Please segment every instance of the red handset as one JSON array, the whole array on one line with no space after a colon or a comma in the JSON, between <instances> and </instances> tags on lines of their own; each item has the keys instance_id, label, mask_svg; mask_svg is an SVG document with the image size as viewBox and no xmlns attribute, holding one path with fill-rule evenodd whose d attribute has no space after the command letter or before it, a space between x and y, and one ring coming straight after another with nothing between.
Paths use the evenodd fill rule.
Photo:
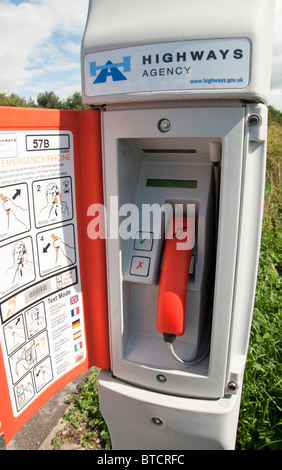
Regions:
<instances>
[{"instance_id":1,"label":"red handset","mask_svg":"<svg viewBox=\"0 0 282 470\"><path fill-rule=\"evenodd\" d=\"M170 335L180 336L184 334L185 313L186 299L191 258L195 240L195 218L191 217L179 217L177 216L171 219L168 230L165 245L161 273L159 288L157 315L157 328L159 332Z\"/></svg>"}]
</instances>

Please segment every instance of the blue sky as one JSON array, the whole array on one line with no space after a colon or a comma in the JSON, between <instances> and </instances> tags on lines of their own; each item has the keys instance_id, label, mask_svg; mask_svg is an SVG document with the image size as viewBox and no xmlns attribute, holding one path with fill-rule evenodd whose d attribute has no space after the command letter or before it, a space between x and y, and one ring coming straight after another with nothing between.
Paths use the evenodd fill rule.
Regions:
<instances>
[{"instance_id":1,"label":"blue sky","mask_svg":"<svg viewBox=\"0 0 282 470\"><path fill-rule=\"evenodd\" d=\"M81 89L80 52L80 47L86 21L89 0L0 0L0 62L1 66L0 79L0 92L13 92L23 97L30 97L35 98L40 92L53 90L62 99Z\"/></svg>"},{"instance_id":2,"label":"blue sky","mask_svg":"<svg viewBox=\"0 0 282 470\"><path fill-rule=\"evenodd\" d=\"M80 48L87 16L88 0L0 0L0 92L13 92L22 97L35 99L40 92L53 90L62 100L81 89ZM271 92L270 103L282 112L282 0L276 0L276 9Z\"/></svg>"}]
</instances>

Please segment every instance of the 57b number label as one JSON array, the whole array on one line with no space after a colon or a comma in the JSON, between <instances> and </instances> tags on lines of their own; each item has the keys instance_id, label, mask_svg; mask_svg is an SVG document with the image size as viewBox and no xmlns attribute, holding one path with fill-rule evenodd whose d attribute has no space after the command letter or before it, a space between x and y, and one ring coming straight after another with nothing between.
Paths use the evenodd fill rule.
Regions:
<instances>
[{"instance_id":1,"label":"57b number label","mask_svg":"<svg viewBox=\"0 0 282 470\"><path fill-rule=\"evenodd\" d=\"M58 133L59 134L41 135L26 135L26 151L53 150L70 150L70 137L68 134L64 134Z\"/></svg>"},{"instance_id":2,"label":"57b number label","mask_svg":"<svg viewBox=\"0 0 282 470\"><path fill-rule=\"evenodd\" d=\"M48 149L50 148L50 144L49 139L33 139L33 148L36 149L40 149L45 148L43 149Z\"/></svg>"}]
</instances>

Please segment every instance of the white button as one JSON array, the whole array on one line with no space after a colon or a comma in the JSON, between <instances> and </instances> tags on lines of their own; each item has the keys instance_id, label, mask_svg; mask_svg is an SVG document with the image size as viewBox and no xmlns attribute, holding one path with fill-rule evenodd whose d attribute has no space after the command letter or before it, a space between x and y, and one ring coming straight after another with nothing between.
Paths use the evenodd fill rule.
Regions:
<instances>
[{"instance_id":1,"label":"white button","mask_svg":"<svg viewBox=\"0 0 282 470\"><path fill-rule=\"evenodd\" d=\"M139 232L139 238L135 240L134 247L135 250L147 251L151 251L152 250L153 240L153 233L147 232Z\"/></svg>"},{"instance_id":2,"label":"white button","mask_svg":"<svg viewBox=\"0 0 282 470\"><path fill-rule=\"evenodd\" d=\"M132 259L130 270L130 274L132 275L141 276L145 277L148 276L150 264L150 258L145 257L133 256Z\"/></svg>"}]
</instances>

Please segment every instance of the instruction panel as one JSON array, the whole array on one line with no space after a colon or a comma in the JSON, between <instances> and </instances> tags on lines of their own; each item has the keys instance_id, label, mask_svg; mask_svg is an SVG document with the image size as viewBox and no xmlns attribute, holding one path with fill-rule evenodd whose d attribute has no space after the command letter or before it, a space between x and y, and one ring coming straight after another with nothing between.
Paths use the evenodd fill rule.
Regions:
<instances>
[{"instance_id":1,"label":"instruction panel","mask_svg":"<svg viewBox=\"0 0 282 470\"><path fill-rule=\"evenodd\" d=\"M47 387L75 367L86 358L86 350L80 277L74 182L73 134L68 131L8 131L0 133L0 334L0 339L14 415L18 416Z\"/></svg>"}]
</instances>

